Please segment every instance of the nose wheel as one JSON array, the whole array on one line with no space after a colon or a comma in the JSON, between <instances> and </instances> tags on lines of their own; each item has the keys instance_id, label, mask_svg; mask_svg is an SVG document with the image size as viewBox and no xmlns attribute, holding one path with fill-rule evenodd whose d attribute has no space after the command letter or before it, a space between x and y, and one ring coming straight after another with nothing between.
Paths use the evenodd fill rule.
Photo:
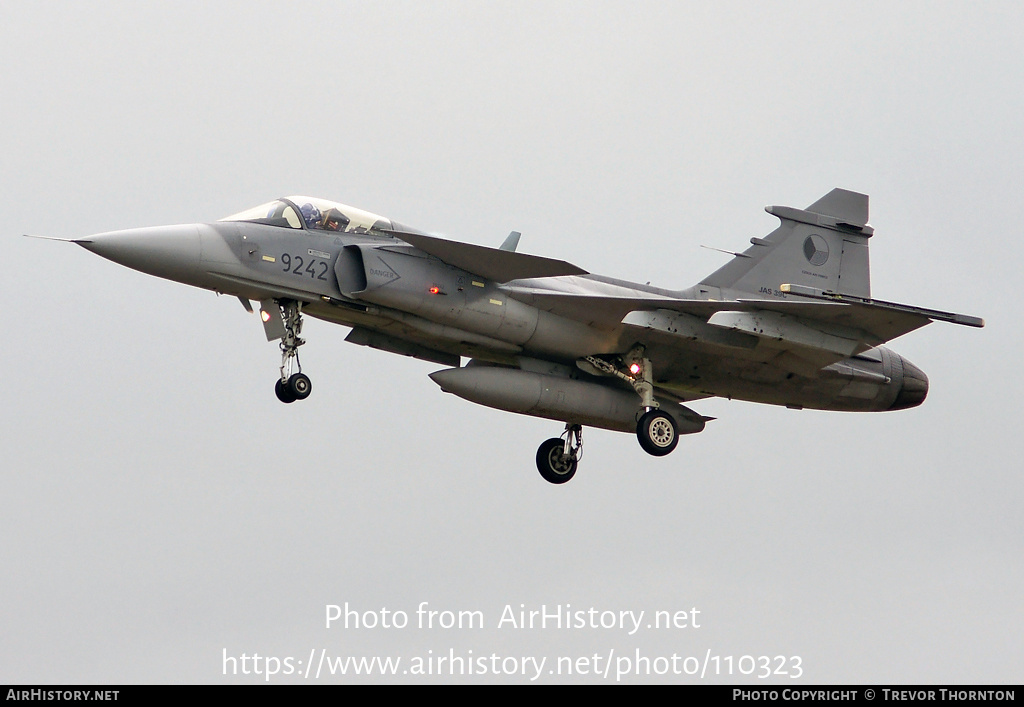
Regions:
<instances>
[{"instance_id":1,"label":"nose wheel","mask_svg":"<svg viewBox=\"0 0 1024 707\"><path fill-rule=\"evenodd\" d=\"M311 380L304 374L300 373L296 373L284 380L279 379L275 385L275 394L281 402L287 403L291 403L297 400L302 400L309 396L311 392Z\"/></svg>"}]
</instances>

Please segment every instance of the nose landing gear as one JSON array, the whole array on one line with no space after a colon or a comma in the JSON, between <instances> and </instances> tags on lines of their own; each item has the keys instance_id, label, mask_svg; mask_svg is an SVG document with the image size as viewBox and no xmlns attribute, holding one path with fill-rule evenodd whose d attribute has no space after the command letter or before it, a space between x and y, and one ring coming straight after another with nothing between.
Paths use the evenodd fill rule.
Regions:
<instances>
[{"instance_id":1,"label":"nose landing gear","mask_svg":"<svg viewBox=\"0 0 1024 707\"><path fill-rule=\"evenodd\" d=\"M280 370L280 377L275 384L275 394L281 402L291 403L297 400L303 400L310 395L312 387L309 377L302 373L297 348L306 342L300 336L303 322L301 311L302 303L292 300L275 300L271 307L264 303L261 312L269 338L274 334L273 338L280 338L282 355Z\"/></svg>"},{"instance_id":2,"label":"nose landing gear","mask_svg":"<svg viewBox=\"0 0 1024 707\"><path fill-rule=\"evenodd\" d=\"M287 403L291 403L297 400L302 400L309 396L311 389L311 381L305 374L299 373L295 373L285 379L279 379L275 384L275 394L281 402Z\"/></svg>"}]
</instances>

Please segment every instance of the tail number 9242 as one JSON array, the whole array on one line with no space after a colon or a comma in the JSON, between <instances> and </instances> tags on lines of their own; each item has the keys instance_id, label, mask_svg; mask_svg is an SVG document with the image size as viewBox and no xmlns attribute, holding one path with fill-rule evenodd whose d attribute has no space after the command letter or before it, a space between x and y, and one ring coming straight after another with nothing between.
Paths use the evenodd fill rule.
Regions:
<instances>
[{"instance_id":1,"label":"tail number 9242","mask_svg":"<svg viewBox=\"0 0 1024 707\"><path fill-rule=\"evenodd\" d=\"M327 281L326 275L329 269L329 264L325 261L310 257L306 258L300 255L293 255L285 253L281 255L281 262L283 266L283 270L292 274L302 277L308 276L312 279Z\"/></svg>"}]
</instances>

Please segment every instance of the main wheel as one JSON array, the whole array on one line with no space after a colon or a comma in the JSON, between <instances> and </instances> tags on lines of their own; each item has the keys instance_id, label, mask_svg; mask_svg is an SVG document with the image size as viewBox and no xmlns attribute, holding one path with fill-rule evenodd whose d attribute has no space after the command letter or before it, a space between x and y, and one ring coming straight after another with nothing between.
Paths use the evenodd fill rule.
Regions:
<instances>
[{"instance_id":1,"label":"main wheel","mask_svg":"<svg viewBox=\"0 0 1024 707\"><path fill-rule=\"evenodd\" d=\"M304 400L311 394L311 381L307 375L300 373L295 373L287 380L287 387L296 400Z\"/></svg>"},{"instance_id":2,"label":"main wheel","mask_svg":"<svg viewBox=\"0 0 1024 707\"><path fill-rule=\"evenodd\" d=\"M638 423L636 432L641 447L650 454L656 456L665 456L674 450L678 441L678 436L674 420L668 414L655 410L650 410L641 417Z\"/></svg>"},{"instance_id":3,"label":"main wheel","mask_svg":"<svg viewBox=\"0 0 1024 707\"><path fill-rule=\"evenodd\" d=\"M575 475L577 468L577 458L564 455L564 440L557 438L552 438L541 444L538 450L536 458L538 470L543 478L547 481L554 484L562 484L567 482Z\"/></svg>"},{"instance_id":4,"label":"main wheel","mask_svg":"<svg viewBox=\"0 0 1024 707\"><path fill-rule=\"evenodd\" d=\"M279 400L284 403L292 403L297 399L294 393L290 389L290 387L285 385L279 378L275 385L275 393Z\"/></svg>"}]
</instances>

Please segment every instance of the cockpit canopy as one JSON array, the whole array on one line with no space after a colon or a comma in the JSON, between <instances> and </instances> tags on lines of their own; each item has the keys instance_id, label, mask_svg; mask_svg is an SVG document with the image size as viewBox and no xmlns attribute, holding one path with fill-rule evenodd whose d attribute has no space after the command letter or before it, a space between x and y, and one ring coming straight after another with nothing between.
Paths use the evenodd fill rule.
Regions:
<instances>
[{"instance_id":1,"label":"cockpit canopy","mask_svg":"<svg viewBox=\"0 0 1024 707\"><path fill-rule=\"evenodd\" d=\"M327 200L303 196L292 196L267 203L221 219L219 221L241 221L257 223L286 228L333 232L366 233L373 232L379 234L384 231L401 230L390 220L365 211Z\"/></svg>"}]
</instances>

